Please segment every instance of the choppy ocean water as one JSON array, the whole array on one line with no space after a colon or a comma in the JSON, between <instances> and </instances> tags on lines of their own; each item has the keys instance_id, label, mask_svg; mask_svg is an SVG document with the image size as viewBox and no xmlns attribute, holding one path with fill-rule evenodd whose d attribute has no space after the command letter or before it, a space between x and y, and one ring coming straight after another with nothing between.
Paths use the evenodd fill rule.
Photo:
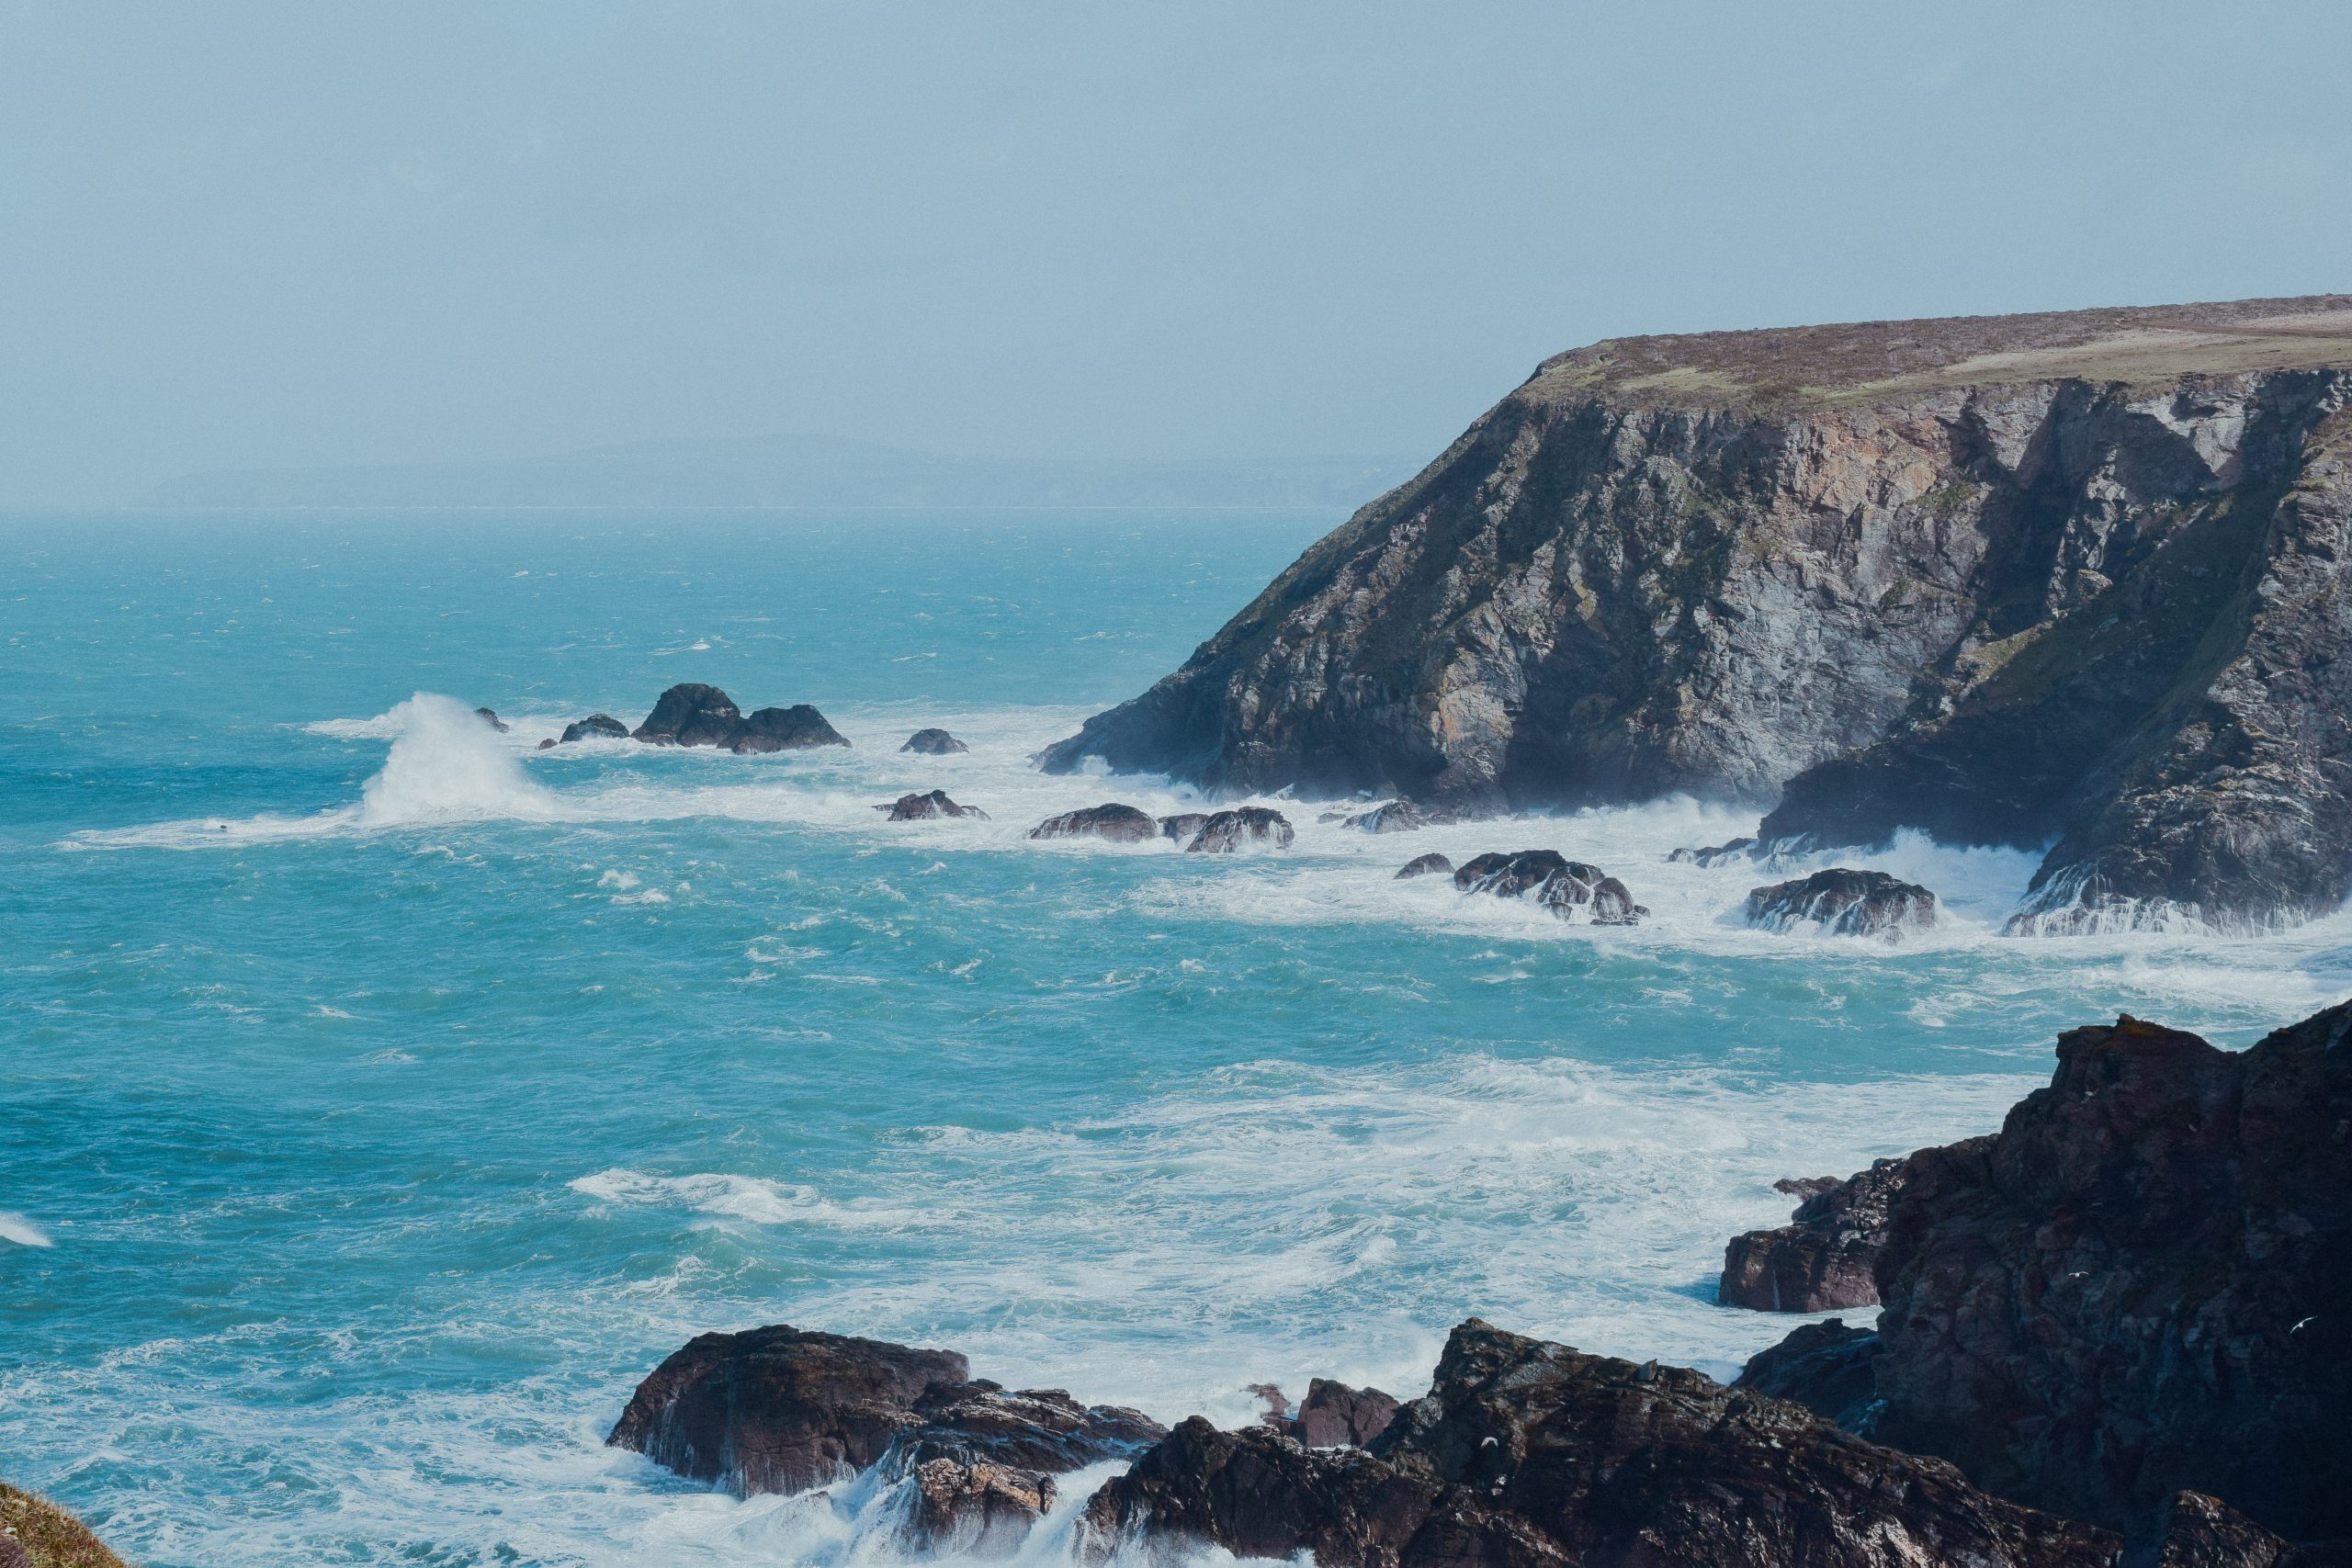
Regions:
<instances>
[{"instance_id":1,"label":"choppy ocean water","mask_svg":"<svg viewBox=\"0 0 2352 1568\"><path fill-rule=\"evenodd\" d=\"M1755 825L1690 803L1371 838L1291 810L1295 851L1231 860L1023 837L1044 815L1115 798L1160 811L1192 803L1164 781L1042 778L1028 754L1169 670L1336 517L1146 514L14 520L0 536L0 1476L51 1492L147 1564L834 1562L887 1556L855 1506L710 1495L600 1445L634 1381L692 1333L780 1321L967 1350L980 1376L1239 1422L1249 1383L1327 1374L1418 1393L1445 1327L1471 1313L1594 1349L1730 1370L1791 1322L1713 1304L1724 1238L1787 1213L1769 1184L1984 1130L2047 1073L2055 1032L2129 1010L2241 1045L2352 990L2352 929L2339 918L2274 938L1999 939L2030 860L1914 842L1869 860L1943 893L1951 925L1904 948L1746 932L1730 921L1756 871L1667 865L1665 852ZM814 702L855 748L759 759L538 739L599 708L633 723L678 680L712 681L750 706ZM1657 914L1639 930L1598 930L1391 874L1411 854L1553 846L1616 872ZM886 824L873 803L933 785L994 814L989 821ZM901 756L909 731L938 723L972 743L966 757Z\"/></svg>"}]
</instances>

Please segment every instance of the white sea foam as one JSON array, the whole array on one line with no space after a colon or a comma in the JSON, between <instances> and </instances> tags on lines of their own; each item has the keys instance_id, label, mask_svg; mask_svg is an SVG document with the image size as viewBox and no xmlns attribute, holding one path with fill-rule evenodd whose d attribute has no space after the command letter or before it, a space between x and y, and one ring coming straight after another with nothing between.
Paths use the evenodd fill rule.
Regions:
<instances>
[{"instance_id":1,"label":"white sea foam","mask_svg":"<svg viewBox=\"0 0 2352 1568\"><path fill-rule=\"evenodd\" d=\"M46 1248L54 1245L47 1233L20 1213L0 1211L0 1240L24 1247Z\"/></svg>"}]
</instances>

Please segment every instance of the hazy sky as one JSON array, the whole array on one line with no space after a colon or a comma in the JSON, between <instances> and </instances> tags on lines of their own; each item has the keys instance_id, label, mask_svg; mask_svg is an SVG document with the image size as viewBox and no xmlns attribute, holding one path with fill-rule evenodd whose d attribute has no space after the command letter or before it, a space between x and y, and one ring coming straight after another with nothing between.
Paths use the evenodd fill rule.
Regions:
<instances>
[{"instance_id":1,"label":"hazy sky","mask_svg":"<svg viewBox=\"0 0 2352 1568\"><path fill-rule=\"evenodd\" d=\"M0 0L0 504L108 503L190 468L514 457L641 437L820 433L970 453L1136 457L1431 453L1551 352L1612 333L2352 289L2352 5L1923 5L1100 4L259 4Z\"/></svg>"}]
</instances>

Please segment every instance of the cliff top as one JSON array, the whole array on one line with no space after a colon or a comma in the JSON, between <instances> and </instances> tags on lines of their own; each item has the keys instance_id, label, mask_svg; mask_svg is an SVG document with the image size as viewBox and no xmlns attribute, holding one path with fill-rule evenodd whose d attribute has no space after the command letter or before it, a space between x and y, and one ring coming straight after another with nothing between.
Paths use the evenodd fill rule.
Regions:
<instances>
[{"instance_id":1,"label":"cliff top","mask_svg":"<svg viewBox=\"0 0 2352 1568\"><path fill-rule=\"evenodd\" d=\"M1679 403L1846 403L1911 391L2066 378L2132 383L2167 382L2187 376L2282 368L2352 367L2352 295L2323 295L2211 303L1856 323L1610 339L1544 360L1524 391L1547 400L1594 391Z\"/></svg>"}]
</instances>

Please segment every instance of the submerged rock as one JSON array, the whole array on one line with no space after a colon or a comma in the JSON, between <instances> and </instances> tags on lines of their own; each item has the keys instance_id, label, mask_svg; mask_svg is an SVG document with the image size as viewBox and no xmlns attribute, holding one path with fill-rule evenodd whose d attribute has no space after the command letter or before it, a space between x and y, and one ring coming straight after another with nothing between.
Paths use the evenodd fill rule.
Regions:
<instances>
[{"instance_id":1,"label":"submerged rock","mask_svg":"<svg viewBox=\"0 0 2352 1568\"><path fill-rule=\"evenodd\" d=\"M1160 835L1181 844L1187 844L1196 838L1209 818L1207 813L1182 813L1158 818Z\"/></svg>"},{"instance_id":2,"label":"submerged rock","mask_svg":"<svg viewBox=\"0 0 2352 1568\"><path fill-rule=\"evenodd\" d=\"M1878 871L1832 868L1795 880L1754 889L1747 897L1744 916L1751 927L1785 931L1803 925L1818 924L1829 934L1898 939L1905 933L1931 930L1938 921L1938 900L1934 892Z\"/></svg>"},{"instance_id":3,"label":"submerged rock","mask_svg":"<svg viewBox=\"0 0 2352 1568\"><path fill-rule=\"evenodd\" d=\"M1151 816L1136 808L1118 803L1109 803L1050 817L1027 834L1032 840L1091 836L1120 842L1143 842L1159 836L1159 827Z\"/></svg>"},{"instance_id":4,"label":"submerged rock","mask_svg":"<svg viewBox=\"0 0 2352 1568\"><path fill-rule=\"evenodd\" d=\"M1944 1465L1866 1443L1797 1405L1721 1386L1695 1371L1617 1360L1509 1334L1473 1318L1453 1331L1429 1394L1404 1406L1368 1449L1312 1450L1267 1427L1221 1433L1198 1417L1184 1422L1088 1503L1081 1540L1096 1562L1129 1540L1216 1546L1239 1557L1288 1559L1310 1552L1321 1568L1533 1568L1542 1564L1639 1563L1658 1568L1905 1568L1962 1562L2038 1568L2113 1568L2117 1538L1979 1493Z\"/></svg>"},{"instance_id":5,"label":"submerged rock","mask_svg":"<svg viewBox=\"0 0 2352 1568\"><path fill-rule=\"evenodd\" d=\"M915 731L899 749L900 752L931 755L965 754L969 751L968 746L943 728L926 728Z\"/></svg>"},{"instance_id":6,"label":"submerged rock","mask_svg":"<svg viewBox=\"0 0 2352 1568\"><path fill-rule=\"evenodd\" d=\"M1669 852L1668 859L1670 863L1694 863L1706 869L1736 859L1756 859L1759 841L1751 836L1731 839L1721 845L1698 848L1679 848Z\"/></svg>"},{"instance_id":7,"label":"submerged rock","mask_svg":"<svg viewBox=\"0 0 2352 1568\"><path fill-rule=\"evenodd\" d=\"M628 739L630 733L624 724L608 715L598 713L569 724L560 736L560 743L571 743L588 739Z\"/></svg>"},{"instance_id":8,"label":"submerged rock","mask_svg":"<svg viewBox=\"0 0 2352 1568\"><path fill-rule=\"evenodd\" d=\"M824 746L847 746L851 743L837 732L813 705L804 704L785 707L769 707L756 710L742 721L728 747L738 754L757 754Z\"/></svg>"},{"instance_id":9,"label":"submerged rock","mask_svg":"<svg viewBox=\"0 0 2352 1568\"><path fill-rule=\"evenodd\" d=\"M1536 850L1513 852L1489 852L1476 857L1453 872L1453 882L1458 890L1503 897L1530 897L1561 919L1573 919L1577 912L1589 912L1594 924L1632 925L1649 911L1636 902L1624 884L1588 863L1567 861L1555 851Z\"/></svg>"},{"instance_id":10,"label":"submerged rock","mask_svg":"<svg viewBox=\"0 0 2352 1568\"><path fill-rule=\"evenodd\" d=\"M473 709L474 714L494 730L501 733L508 733L511 729L511 726L501 719L495 712L485 706Z\"/></svg>"},{"instance_id":11,"label":"submerged rock","mask_svg":"<svg viewBox=\"0 0 2352 1568\"><path fill-rule=\"evenodd\" d=\"M1409 879L1432 874L1452 875L1455 869L1450 860L1442 853L1432 852L1417 857L1408 863L1396 875L1396 880Z\"/></svg>"},{"instance_id":12,"label":"submerged rock","mask_svg":"<svg viewBox=\"0 0 2352 1568\"><path fill-rule=\"evenodd\" d=\"M908 793L891 803L875 807L887 813L888 821L899 821L960 818L988 819L989 814L981 808L959 805L954 801L943 790L935 789L926 793Z\"/></svg>"},{"instance_id":13,"label":"submerged rock","mask_svg":"<svg viewBox=\"0 0 2352 1568\"><path fill-rule=\"evenodd\" d=\"M1186 849L1187 853L1230 853L1248 848L1269 847L1286 850L1295 840L1295 829L1280 812L1266 807L1240 807L1209 814Z\"/></svg>"},{"instance_id":14,"label":"submerged rock","mask_svg":"<svg viewBox=\"0 0 2352 1568\"><path fill-rule=\"evenodd\" d=\"M1888 1157L1842 1181L1828 1178L1777 1182L1776 1189L1803 1197L1789 1225L1736 1235L1727 1246L1718 1297L1724 1303L1759 1310L1811 1313L1877 1304L1879 1299L1872 1269L1888 1235L1889 1206L1905 1180L1905 1161Z\"/></svg>"}]
</instances>

